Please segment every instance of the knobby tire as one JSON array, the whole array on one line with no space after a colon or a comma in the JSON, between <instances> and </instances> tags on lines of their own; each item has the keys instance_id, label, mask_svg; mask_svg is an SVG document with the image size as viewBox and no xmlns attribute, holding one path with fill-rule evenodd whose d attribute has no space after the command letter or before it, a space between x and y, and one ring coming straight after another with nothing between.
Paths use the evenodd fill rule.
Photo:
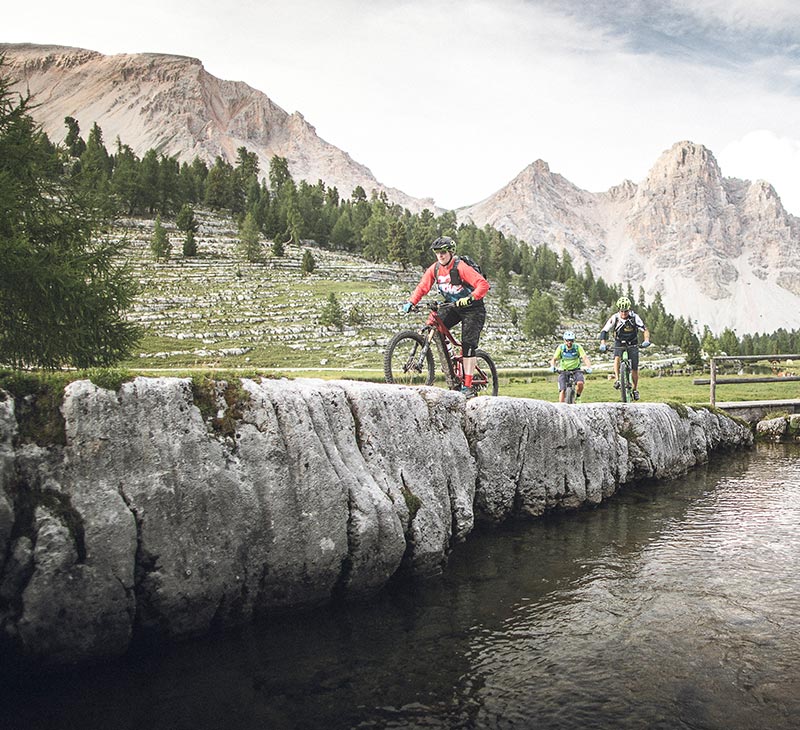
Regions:
<instances>
[{"instance_id":1,"label":"knobby tire","mask_svg":"<svg viewBox=\"0 0 800 730\"><path fill-rule=\"evenodd\" d=\"M627 361L623 361L621 375L622 375L621 384L621 399L623 403L627 403L629 400L629 390L631 386L630 381L630 367Z\"/></svg>"},{"instance_id":2,"label":"knobby tire","mask_svg":"<svg viewBox=\"0 0 800 730\"><path fill-rule=\"evenodd\" d=\"M478 349L474 352L477 359L475 373L473 377L473 389L475 389L478 395L486 395L497 396L499 391L499 384L497 370L495 364L491 358L485 351Z\"/></svg>"},{"instance_id":3,"label":"knobby tire","mask_svg":"<svg viewBox=\"0 0 800 730\"><path fill-rule=\"evenodd\" d=\"M425 353L424 359L420 362L420 354L425 344L425 339L420 333L412 331L404 331L394 335L387 348L384 360L384 374L386 383L392 383L418 386L423 385L433 385L435 376L435 366L433 352L429 348Z\"/></svg>"},{"instance_id":4,"label":"knobby tire","mask_svg":"<svg viewBox=\"0 0 800 730\"><path fill-rule=\"evenodd\" d=\"M565 402L568 404L574 404L575 400L575 387L573 383L568 380L567 384L565 388Z\"/></svg>"}]
</instances>

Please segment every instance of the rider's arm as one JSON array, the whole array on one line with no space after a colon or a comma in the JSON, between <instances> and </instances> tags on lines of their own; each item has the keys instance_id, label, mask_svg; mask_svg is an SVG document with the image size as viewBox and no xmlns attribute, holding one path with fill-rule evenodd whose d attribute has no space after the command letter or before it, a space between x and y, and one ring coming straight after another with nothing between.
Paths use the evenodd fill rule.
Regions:
<instances>
[{"instance_id":1,"label":"rider's arm","mask_svg":"<svg viewBox=\"0 0 800 730\"><path fill-rule=\"evenodd\" d=\"M434 262L423 274L417 286L410 296L409 301L415 305L429 292L436 282L435 281L435 273L434 273L436 264Z\"/></svg>"},{"instance_id":2,"label":"rider's arm","mask_svg":"<svg viewBox=\"0 0 800 730\"><path fill-rule=\"evenodd\" d=\"M650 334L648 329L645 325L641 317L637 313L635 316L635 322L638 329L643 331L643 341L650 341Z\"/></svg>"},{"instance_id":3,"label":"rider's arm","mask_svg":"<svg viewBox=\"0 0 800 730\"><path fill-rule=\"evenodd\" d=\"M560 361L561 357L561 350L560 345L554 353L553 358L552 356L551 364L553 367L557 367Z\"/></svg>"},{"instance_id":4,"label":"rider's arm","mask_svg":"<svg viewBox=\"0 0 800 730\"><path fill-rule=\"evenodd\" d=\"M461 281L470 286L473 290L471 295L474 300L480 300L487 294L490 288L489 282L479 273L473 268L459 259L458 272Z\"/></svg>"},{"instance_id":5,"label":"rider's arm","mask_svg":"<svg viewBox=\"0 0 800 730\"><path fill-rule=\"evenodd\" d=\"M585 368L591 368L591 362L588 355L583 347L579 345L579 353L582 359Z\"/></svg>"},{"instance_id":6,"label":"rider's arm","mask_svg":"<svg viewBox=\"0 0 800 730\"><path fill-rule=\"evenodd\" d=\"M603 344L606 342L609 333L613 328L616 315L612 315L607 321L603 327L600 334L600 343Z\"/></svg>"}]
</instances>

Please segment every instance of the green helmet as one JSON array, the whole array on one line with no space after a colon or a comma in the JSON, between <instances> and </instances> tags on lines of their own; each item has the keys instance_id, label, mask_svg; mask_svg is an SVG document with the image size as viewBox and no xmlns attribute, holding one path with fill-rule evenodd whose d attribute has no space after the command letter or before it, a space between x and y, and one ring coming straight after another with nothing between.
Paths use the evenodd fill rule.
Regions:
<instances>
[{"instance_id":1,"label":"green helmet","mask_svg":"<svg viewBox=\"0 0 800 730\"><path fill-rule=\"evenodd\" d=\"M436 252L443 251L447 251L454 252L456 247L455 241L451 237L441 236L434 240L430 247L432 251Z\"/></svg>"},{"instance_id":2,"label":"green helmet","mask_svg":"<svg viewBox=\"0 0 800 730\"><path fill-rule=\"evenodd\" d=\"M617 299L616 306L619 311L623 311L630 310L632 305L631 301L628 297L624 296Z\"/></svg>"}]
</instances>

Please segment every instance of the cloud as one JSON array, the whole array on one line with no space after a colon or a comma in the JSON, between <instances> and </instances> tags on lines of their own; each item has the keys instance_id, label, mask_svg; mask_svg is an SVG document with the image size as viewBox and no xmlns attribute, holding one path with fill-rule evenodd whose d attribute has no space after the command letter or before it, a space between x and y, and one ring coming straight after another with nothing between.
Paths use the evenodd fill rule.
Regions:
<instances>
[{"instance_id":1,"label":"cloud","mask_svg":"<svg viewBox=\"0 0 800 730\"><path fill-rule=\"evenodd\" d=\"M772 184L785 207L791 211L800 211L800 192L797 188L797 171L800 167L800 140L778 135L771 131L762 129L750 132L727 145L716 154L722 171L725 176L742 178L752 180L764 180Z\"/></svg>"}]
</instances>

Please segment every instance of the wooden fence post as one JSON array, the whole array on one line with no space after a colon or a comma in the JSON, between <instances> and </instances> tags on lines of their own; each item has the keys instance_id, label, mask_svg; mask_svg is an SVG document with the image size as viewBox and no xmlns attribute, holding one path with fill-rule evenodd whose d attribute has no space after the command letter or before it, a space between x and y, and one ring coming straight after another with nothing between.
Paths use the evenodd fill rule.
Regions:
<instances>
[{"instance_id":1,"label":"wooden fence post","mask_svg":"<svg viewBox=\"0 0 800 730\"><path fill-rule=\"evenodd\" d=\"M712 357L710 360L710 405L714 408L716 401L716 379L717 365L716 358Z\"/></svg>"}]
</instances>

